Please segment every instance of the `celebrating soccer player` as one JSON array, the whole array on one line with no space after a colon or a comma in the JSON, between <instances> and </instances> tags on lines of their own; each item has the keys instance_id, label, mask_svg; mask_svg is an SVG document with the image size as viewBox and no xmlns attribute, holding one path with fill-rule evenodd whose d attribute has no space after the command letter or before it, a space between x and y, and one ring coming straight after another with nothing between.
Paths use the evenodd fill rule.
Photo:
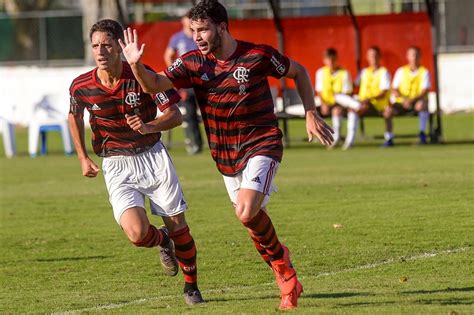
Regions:
<instances>
[{"instance_id":1,"label":"celebrating soccer player","mask_svg":"<svg viewBox=\"0 0 474 315\"><path fill-rule=\"evenodd\" d=\"M164 72L156 73L147 69L140 61L144 51L144 44L139 47L136 30L127 29L124 33L125 40L120 42L125 56L145 92L154 93L173 88L194 88L201 111L212 156L224 178L224 182L238 218L247 229L257 249L265 261L274 271L281 293L280 309L290 309L296 307L298 298L303 290L290 259L288 250L279 240L266 209L270 194L274 191L273 180L282 157L282 134L278 127L267 76L279 78L284 76L294 80L306 111L306 127L309 141L315 136L325 145L330 145L333 141L331 128L318 116L314 102L314 94L308 73L304 67L280 53L270 46L255 44L234 39L229 31L227 11L217 0L203 0L193 7L189 14L194 39L199 49L189 52L179 58Z\"/></svg>"},{"instance_id":2,"label":"celebrating soccer player","mask_svg":"<svg viewBox=\"0 0 474 315\"><path fill-rule=\"evenodd\" d=\"M190 305L203 302L197 283L196 248L185 219L184 213L187 207L177 175L169 155L160 140L160 132L181 125L182 117L176 104L180 98L174 89L151 96L143 91L126 62L122 62L120 57L122 50L118 43L119 38L123 38L123 28L118 22L111 20L102 20L93 25L90 31L91 48L97 67L75 79L70 88L70 104L69 125L84 176L96 177L100 168L89 158L85 148L83 114L85 109L89 110L92 132L92 145L95 153L103 158L102 168L115 218L129 239L136 247L160 247L160 261L169 276L177 275L179 263L185 279L184 293L185 302ZM150 223L145 211L144 199L148 195L152 214L161 216L166 226L159 229ZM164 114L156 119L157 106Z\"/></svg>"},{"instance_id":3,"label":"celebrating soccer player","mask_svg":"<svg viewBox=\"0 0 474 315\"><path fill-rule=\"evenodd\" d=\"M413 111L418 112L419 120L419 144L426 144L426 127L429 119L428 104L428 93L431 86L429 71L424 67L420 65L421 50L414 45L407 50L406 56L408 64L397 69L392 83L393 95L395 97L394 104L394 110L398 113L411 112Z\"/></svg>"}]
</instances>

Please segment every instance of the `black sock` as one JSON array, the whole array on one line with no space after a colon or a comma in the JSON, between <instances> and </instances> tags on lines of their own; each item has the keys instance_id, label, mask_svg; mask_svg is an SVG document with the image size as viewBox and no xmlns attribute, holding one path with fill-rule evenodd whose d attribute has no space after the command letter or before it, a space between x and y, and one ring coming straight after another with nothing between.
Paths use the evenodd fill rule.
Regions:
<instances>
[{"instance_id":1,"label":"black sock","mask_svg":"<svg viewBox=\"0 0 474 315\"><path fill-rule=\"evenodd\" d=\"M184 293L186 293L192 291L197 291L198 289L197 283L191 283L185 282L184 289Z\"/></svg>"}]
</instances>

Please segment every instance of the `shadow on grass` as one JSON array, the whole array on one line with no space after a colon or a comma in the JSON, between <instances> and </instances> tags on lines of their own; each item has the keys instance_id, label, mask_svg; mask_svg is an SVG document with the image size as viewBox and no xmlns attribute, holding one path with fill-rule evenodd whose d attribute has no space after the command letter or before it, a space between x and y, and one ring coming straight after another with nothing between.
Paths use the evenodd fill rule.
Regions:
<instances>
[{"instance_id":1,"label":"shadow on grass","mask_svg":"<svg viewBox=\"0 0 474 315\"><path fill-rule=\"evenodd\" d=\"M404 295L421 294L429 294L440 293L459 292L474 292L474 287L455 288L451 288L449 287L445 289L433 290L426 290L406 291L400 293Z\"/></svg>"},{"instance_id":2,"label":"shadow on grass","mask_svg":"<svg viewBox=\"0 0 474 315\"><path fill-rule=\"evenodd\" d=\"M335 292L333 293L313 293L307 294L303 293L302 298L325 299L331 299L344 298L369 296L373 296L375 294L364 292Z\"/></svg>"},{"instance_id":3,"label":"shadow on grass","mask_svg":"<svg viewBox=\"0 0 474 315\"><path fill-rule=\"evenodd\" d=\"M471 305L474 303L474 299L472 298L440 298L436 299L421 299L414 302L418 304L429 305Z\"/></svg>"},{"instance_id":4,"label":"shadow on grass","mask_svg":"<svg viewBox=\"0 0 474 315\"><path fill-rule=\"evenodd\" d=\"M91 260L96 260L105 259L113 257L112 255L106 256L102 255L98 255L96 256L91 256L75 257L71 257L51 258L41 258L35 259L32 261L41 262L53 262L68 261L72 261Z\"/></svg>"}]
</instances>

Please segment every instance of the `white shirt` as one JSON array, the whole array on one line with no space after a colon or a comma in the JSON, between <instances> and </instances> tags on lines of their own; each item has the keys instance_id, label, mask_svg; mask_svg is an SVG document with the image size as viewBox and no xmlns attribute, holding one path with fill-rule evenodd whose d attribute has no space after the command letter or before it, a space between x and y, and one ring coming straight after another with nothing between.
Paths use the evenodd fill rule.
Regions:
<instances>
[{"instance_id":1,"label":"white shirt","mask_svg":"<svg viewBox=\"0 0 474 315\"><path fill-rule=\"evenodd\" d=\"M392 84L392 88L394 89L398 89L401 83L403 75L403 67L399 67L401 68L398 68L395 74ZM423 76L421 84L422 84L422 88L423 90L432 88L431 87L429 71L426 71L424 76ZM411 76L416 76L418 72L418 69L415 70L410 72Z\"/></svg>"},{"instance_id":2,"label":"white shirt","mask_svg":"<svg viewBox=\"0 0 474 315\"><path fill-rule=\"evenodd\" d=\"M346 94L350 94L352 91L352 81L349 73L346 69L345 73L346 75L344 76L343 83L343 87L341 93ZM315 88L316 92L321 93L323 89L323 80L324 82L323 75L323 68L321 68L317 70L316 75L315 82L316 80ZM335 73L331 74L334 76Z\"/></svg>"}]
</instances>

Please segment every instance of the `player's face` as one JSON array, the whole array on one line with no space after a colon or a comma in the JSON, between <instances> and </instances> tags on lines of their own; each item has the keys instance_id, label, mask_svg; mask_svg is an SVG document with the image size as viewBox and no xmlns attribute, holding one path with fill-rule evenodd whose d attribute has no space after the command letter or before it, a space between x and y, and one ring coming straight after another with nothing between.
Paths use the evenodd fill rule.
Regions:
<instances>
[{"instance_id":1,"label":"player's face","mask_svg":"<svg viewBox=\"0 0 474 315\"><path fill-rule=\"evenodd\" d=\"M207 19L203 20L191 20L191 28L193 35L193 39L196 43L200 51L205 55L214 52L219 49L220 49L222 42L220 33L222 33L222 26L217 26L213 23Z\"/></svg>"},{"instance_id":2,"label":"player's face","mask_svg":"<svg viewBox=\"0 0 474 315\"><path fill-rule=\"evenodd\" d=\"M372 49L369 49L367 52L366 58L369 65L370 66L377 66L379 63L379 56L376 50Z\"/></svg>"},{"instance_id":3,"label":"player's face","mask_svg":"<svg viewBox=\"0 0 474 315\"><path fill-rule=\"evenodd\" d=\"M92 50L94 59L98 68L102 70L107 70L112 68L117 65L120 61L120 57L121 49L118 43L110 33L97 31L93 33L91 43Z\"/></svg>"},{"instance_id":4,"label":"player's face","mask_svg":"<svg viewBox=\"0 0 474 315\"><path fill-rule=\"evenodd\" d=\"M337 61L335 57L327 56L326 55L323 59L323 61L324 65L329 67L332 68L336 68Z\"/></svg>"},{"instance_id":5,"label":"player's face","mask_svg":"<svg viewBox=\"0 0 474 315\"><path fill-rule=\"evenodd\" d=\"M410 65L417 65L419 62L419 55L416 49L408 49L406 56L407 60Z\"/></svg>"}]
</instances>

